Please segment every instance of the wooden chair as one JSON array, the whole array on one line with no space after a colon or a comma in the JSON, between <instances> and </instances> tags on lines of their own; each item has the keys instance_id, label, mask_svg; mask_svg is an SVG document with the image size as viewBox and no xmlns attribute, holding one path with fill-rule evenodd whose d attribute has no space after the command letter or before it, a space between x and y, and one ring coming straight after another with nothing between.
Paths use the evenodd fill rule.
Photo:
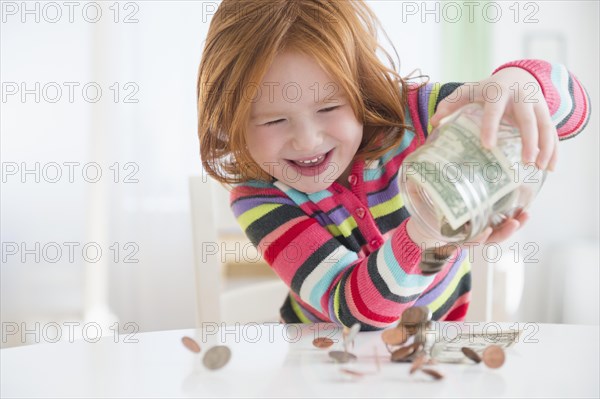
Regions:
<instances>
[{"instance_id":1,"label":"wooden chair","mask_svg":"<svg viewBox=\"0 0 600 399\"><path fill-rule=\"evenodd\" d=\"M253 281L236 288L226 289L226 284L222 258L220 251L226 243L220 238L219 217L219 208L228 203L228 193L224 187L206 176L191 176L189 180L195 269L195 284L197 292L197 323L198 327L207 322L232 324L237 323L252 323L275 322L279 321L279 309L282 304L288 291L288 287L278 279L268 278L261 279L257 282Z\"/></svg>"}]
</instances>

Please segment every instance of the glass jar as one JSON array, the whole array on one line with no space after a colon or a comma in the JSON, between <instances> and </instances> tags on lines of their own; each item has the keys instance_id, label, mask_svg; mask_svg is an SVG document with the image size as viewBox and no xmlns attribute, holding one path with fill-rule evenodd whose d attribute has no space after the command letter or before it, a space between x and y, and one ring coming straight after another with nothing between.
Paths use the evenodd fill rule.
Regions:
<instances>
[{"instance_id":1,"label":"glass jar","mask_svg":"<svg viewBox=\"0 0 600 399\"><path fill-rule=\"evenodd\" d=\"M534 163L524 164L521 159L522 147L519 131L505 118L501 121L497 135L497 146L488 150L481 145L480 133L484 107L478 103L470 103L442 120L439 125L428 137L426 143L413 152L404 160L400 173L400 191L408 212L432 238L446 242L462 242L472 239L489 226L495 226L527 209L541 188L546 178L546 172L538 170Z\"/></svg>"}]
</instances>

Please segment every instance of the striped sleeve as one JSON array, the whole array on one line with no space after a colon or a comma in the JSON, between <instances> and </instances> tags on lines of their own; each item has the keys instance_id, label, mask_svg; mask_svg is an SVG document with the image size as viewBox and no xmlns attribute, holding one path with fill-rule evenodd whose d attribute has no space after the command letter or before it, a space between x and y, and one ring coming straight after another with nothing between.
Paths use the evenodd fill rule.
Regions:
<instances>
[{"instance_id":1,"label":"striped sleeve","mask_svg":"<svg viewBox=\"0 0 600 399\"><path fill-rule=\"evenodd\" d=\"M521 60L504 64L496 69L493 73L509 67L518 67L524 69L533 75L540 85L543 94L549 107L551 117L557 129L558 135L560 140L571 138L580 133L588 123L590 116L590 102L588 94L577 78L562 64L552 63L540 60ZM413 115L417 115L425 137L432 131L432 127L428 120L434 114L440 101L451 94L454 90L463 83L427 83L418 89L417 99L411 110Z\"/></svg>"},{"instance_id":2,"label":"striped sleeve","mask_svg":"<svg viewBox=\"0 0 600 399\"><path fill-rule=\"evenodd\" d=\"M564 65L540 60L520 60L503 64L493 72L510 67L518 67L524 69L534 76L538 82L548 105L552 119L557 129L560 140L571 138L581 132L589 121L590 113L590 102L589 97L585 89L574 75L568 71Z\"/></svg>"},{"instance_id":3,"label":"striped sleeve","mask_svg":"<svg viewBox=\"0 0 600 399\"><path fill-rule=\"evenodd\" d=\"M420 87L416 90L409 91L408 100L408 104L413 124L417 130L423 134L424 140L433 129L429 121L435 112L440 101L441 101L455 91L455 90L464 83L451 82L446 84L434 83L428 83ZM418 127L416 127L415 121L418 121Z\"/></svg>"},{"instance_id":4,"label":"striped sleeve","mask_svg":"<svg viewBox=\"0 0 600 399\"><path fill-rule=\"evenodd\" d=\"M436 275L423 276L418 266L422 250L411 240L406 231L406 219L394 232L392 236L367 256L350 250L339 241L298 203L273 184L252 182L238 185L232 189L230 199L234 215L247 236L263 255L264 259L291 290L292 296L311 311L314 320L330 321L346 327L359 322L364 330L372 330L384 328L395 322L404 309L411 306L434 280ZM456 259L450 259L449 265L453 264Z\"/></svg>"}]
</instances>

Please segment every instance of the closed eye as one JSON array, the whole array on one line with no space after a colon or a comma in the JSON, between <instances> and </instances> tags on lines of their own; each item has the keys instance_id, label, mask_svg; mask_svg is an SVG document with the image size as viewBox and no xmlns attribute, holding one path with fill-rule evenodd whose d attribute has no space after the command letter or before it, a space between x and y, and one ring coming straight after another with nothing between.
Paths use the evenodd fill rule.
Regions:
<instances>
[{"instance_id":1,"label":"closed eye","mask_svg":"<svg viewBox=\"0 0 600 399\"><path fill-rule=\"evenodd\" d=\"M334 107L325 108L318 111L320 112L329 112L336 109L340 107L341 106L332 106Z\"/></svg>"},{"instance_id":2,"label":"closed eye","mask_svg":"<svg viewBox=\"0 0 600 399\"><path fill-rule=\"evenodd\" d=\"M265 123L264 126L271 126L277 124L282 121L284 120L282 119L278 119L280 120L277 120Z\"/></svg>"}]
</instances>

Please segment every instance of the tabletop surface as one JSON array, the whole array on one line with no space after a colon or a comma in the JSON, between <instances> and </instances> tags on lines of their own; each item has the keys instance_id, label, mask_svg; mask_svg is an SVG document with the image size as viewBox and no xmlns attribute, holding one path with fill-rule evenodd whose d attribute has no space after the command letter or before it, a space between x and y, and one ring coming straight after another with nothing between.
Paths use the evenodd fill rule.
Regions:
<instances>
[{"instance_id":1,"label":"tabletop surface","mask_svg":"<svg viewBox=\"0 0 600 399\"><path fill-rule=\"evenodd\" d=\"M78 340L71 342L45 343L1 350L1 397L8 397L319 397L596 397L600 396L599 367L599 327L593 326L524 323L516 324L492 323L494 328L523 330L517 342L506 350L506 360L502 368L494 369L468 361L458 364L441 363L431 366L443 374L443 379L435 380L423 373L409 374L410 363L392 363L387 349L381 339L381 331L358 333L352 351L358 358L354 363L337 364L327 355L330 350L342 350L341 331L330 324L304 325L273 324L226 325L208 324L199 329L176 330L105 337L94 343ZM218 344L226 344L231 350L231 360L220 370L210 370L204 367L202 359L207 350ZM488 324L436 323L436 327L448 340L459 329L469 328L473 331L489 328ZM311 342L318 336L327 336L337 341L330 349L316 349ZM186 349L180 339L188 335L198 342L202 350L197 354ZM366 375L356 377L343 373L342 368L358 371Z\"/></svg>"}]
</instances>

